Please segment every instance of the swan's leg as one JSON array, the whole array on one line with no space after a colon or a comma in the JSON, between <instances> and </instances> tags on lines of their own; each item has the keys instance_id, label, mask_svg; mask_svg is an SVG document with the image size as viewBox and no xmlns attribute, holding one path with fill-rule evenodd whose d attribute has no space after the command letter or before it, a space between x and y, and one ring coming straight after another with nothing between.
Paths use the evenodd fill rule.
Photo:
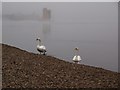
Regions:
<instances>
[{"instance_id":1,"label":"swan's leg","mask_svg":"<svg viewBox=\"0 0 120 90\"><path fill-rule=\"evenodd\" d=\"M47 53L48 52L44 51L44 55L47 55Z\"/></svg>"},{"instance_id":2,"label":"swan's leg","mask_svg":"<svg viewBox=\"0 0 120 90\"><path fill-rule=\"evenodd\" d=\"M45 52L43 52L43 55L45 55Z\"/></svg>"}]
</instances>

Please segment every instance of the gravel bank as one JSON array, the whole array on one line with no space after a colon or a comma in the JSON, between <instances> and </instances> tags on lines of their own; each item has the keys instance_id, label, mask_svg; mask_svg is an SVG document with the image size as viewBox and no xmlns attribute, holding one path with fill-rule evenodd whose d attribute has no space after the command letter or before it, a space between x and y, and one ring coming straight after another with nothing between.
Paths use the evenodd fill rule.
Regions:
<instances>
[{"instance_id":1,"label":"gravel bank","mask_svg":"<svg viewBox=\"0 0 120 90\"><path fill-rule=\"evenodd\" d=\"M54 57L49 56L45 56L32 53L17 48L12 46L10 46L3 44L2 47L2 82L3 88L118 88L118 73L116 72L109 71L104 69L90 66L80 64L80 65L72 63L67 62L62 60L60 60Z\"/></svg>"}]
</instances>

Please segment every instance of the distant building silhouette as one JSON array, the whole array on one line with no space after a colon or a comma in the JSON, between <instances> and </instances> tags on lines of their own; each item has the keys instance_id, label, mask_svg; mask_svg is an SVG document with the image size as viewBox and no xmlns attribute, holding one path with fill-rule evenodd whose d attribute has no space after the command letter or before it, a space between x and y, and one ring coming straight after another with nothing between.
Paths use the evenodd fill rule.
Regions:
<instances>
[{"instance_id":1,"label":"distant building silhouette","mask_svg":"<svg viewBox=\"0 0 120 90\"><path fill-rule=\"evenodd\" d=\"M50 21L51 17L51 10L47 8L43 8L43 13L42 20L43 18L42 25L42 30L45 38L47 35L48 34L51 32L51 22L50 24L51 20Z\"/></svg>"},{"instance_id":2,"label":"distant building silhouette","mask_svg":"<svg viewBox=\"0 0 120 90\"><path fill-rule=\"evenodd\" d=\"M43 8L43 20L50 20L51 16L51 10L47 9L48 8Z\"/></svg>"}]
</instances>

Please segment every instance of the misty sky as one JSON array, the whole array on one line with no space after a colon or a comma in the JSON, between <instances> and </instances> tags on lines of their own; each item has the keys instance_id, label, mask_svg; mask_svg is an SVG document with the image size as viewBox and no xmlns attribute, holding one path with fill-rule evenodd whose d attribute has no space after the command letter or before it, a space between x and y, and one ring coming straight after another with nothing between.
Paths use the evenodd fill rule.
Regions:
<instances>
[{"instance_id":1,"label":"misty sky","mask_svg":"<svg viewBox=\"0 0 120 90\"><path fill-rule=\"evenodd\" d=\"M25 3L3 3L3 15L5 14L9 14L9 15L11 14L18 15L18 17L24 15L22 16L27 15L38 15L38 16L42 15L42 9L45 7L47 7L51 9L52 11L52 17L54 17L59 22L65 21L68 22L73 22L90 23L88 22L93 23L116 23L118 19L117 18L117 14L118 16L117 11L118 7L117 6L117 2L115 3L69 3L71 2L67 3L29 3L31 2L27 3L23 2Z\"/></svg>"}]
</instances>

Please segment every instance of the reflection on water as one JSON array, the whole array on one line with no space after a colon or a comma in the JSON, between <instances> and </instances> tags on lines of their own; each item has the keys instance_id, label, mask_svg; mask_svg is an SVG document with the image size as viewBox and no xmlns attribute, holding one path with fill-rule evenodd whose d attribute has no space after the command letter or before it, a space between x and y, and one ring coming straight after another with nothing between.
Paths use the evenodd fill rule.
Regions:
<instances>
[{"instance_id":1,"label":"reflection on water","mask_svg":"<svg viewBox=\"0 0 120 90\"><path fill-rule=\"evenodd\" d=\"M50 34L51 30L51 26L50 21L45 21L41 24L43 24L42 27L42 33L45 35L43 36L47 36L47 34Z\"/></svg>"}]
</instances>

